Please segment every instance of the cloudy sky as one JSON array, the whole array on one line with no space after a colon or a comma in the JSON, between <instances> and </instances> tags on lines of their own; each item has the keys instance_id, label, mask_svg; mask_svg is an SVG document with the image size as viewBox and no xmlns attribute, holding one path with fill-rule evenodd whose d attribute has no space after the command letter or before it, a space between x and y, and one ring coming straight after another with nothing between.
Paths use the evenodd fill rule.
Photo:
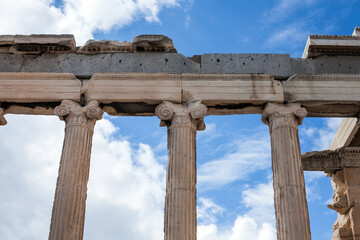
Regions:
<instances>
[{"instance_id":1,"label":"cloudy sky","mask_svg":"<svg viewBox=\"0 0 360 240\"><path fill-rule=\"evenodd\" d=\"M206 53L287 53L294 57L301 57L308 34L351 34L355 26L360 24L360 0L337 1L331 0L251 0L81 0L0 0L0 34L63 33L75 34L78 47L90 39L132 40L134 36L147 33L164 34L172 38L179 53L189 56ZM163 239L163 216L167 154L166 145L166 128L159 128L159 120L155 117L115 117L105 116L103 120L97 122L93 142L84 240L158 240ZM275 229L269 135L267 127L260 122L260 115L233 116L211 116L204 118L208 129L198 133L198 240L275 240ZM64 122L53 116L23 116L7 115L8 125L0 127L0 240L38 240L47 239L64 132ZM318 240L330 238L336 213L326 208L332 196L330 181L323 173L312 172L305 174L310 215L312 238ZM301 152L326 149L335 133L341 119L307 118L300 128Z\"/></svg>"}]
</instances>

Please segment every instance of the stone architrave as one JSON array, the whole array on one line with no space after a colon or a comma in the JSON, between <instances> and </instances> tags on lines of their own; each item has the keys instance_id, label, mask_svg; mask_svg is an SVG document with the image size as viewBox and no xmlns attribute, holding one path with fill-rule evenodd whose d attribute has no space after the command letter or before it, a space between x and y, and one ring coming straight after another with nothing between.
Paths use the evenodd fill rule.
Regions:
<instances>
[{"instance_id":1,"label":"stone architrave","mask_svg":"<svg viewBox=\"0 0 360 240\"><path fill-rule=\"evenodd\" d=\"M93 131L96 121L102 118L103 111L98 105L97 101L89 101L86 106L81 106L76 102L69 100L63 100L61 104L55 108L55 114L59 116L61 120L65 120L66 124L65 131L65 136L57 182L50 229L49 240L83 240L83 234L85 215L85 207L87 195L87 184L89 176L90 159L92 142Z\"/></svg>"},{"instance_id":2,"label":"stone architrave","mask_svg":"<svg viewBox=\"0 0 360 240\"><path fill-rule=\"evenodd\" d=\"M164 221L164 226L165 240L197 240L196 190L196 131L205 129L203 118L207 112L207 107L199 102L192 103L187 105L174 104L169 102L165 102L156 107L156 114L168 127L168 160L166 184L165 214Z\"/></svg>"},{"instance_id":3,"label":"stone architrave","mask_svg":"<svg viewBox=\"0 0 360 240\"><path fill-rule=\"evenodd\" d=\"M6 125L7 123L6 118L5 120L4 115L5 113L3 108L0 108L0 125Z\"/></svg>"},{"instance_id":4,"label":"stone architrave","mask_svg":"<svg viewBox=\"0 0 360 240\"><path fill-rule=\"evenodd\" d=\"M301 123L303 118L307 115L306 109L301 107L301 105L296 103L284 105L282 104L268 103L262 115L262 121L269 126L271 140L272 156L273 180L275 211L276 215L277 237L278 240L311 240L308 209L307 205L305 187L300 148L298 133L298 127Z\"/></svg>"}]
</instances>

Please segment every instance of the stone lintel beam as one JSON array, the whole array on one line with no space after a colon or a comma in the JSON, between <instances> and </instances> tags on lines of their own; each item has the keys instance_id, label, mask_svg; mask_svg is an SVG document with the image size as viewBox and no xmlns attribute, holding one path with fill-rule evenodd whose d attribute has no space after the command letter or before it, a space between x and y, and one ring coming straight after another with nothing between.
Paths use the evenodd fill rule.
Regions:
<instances>
[{"instance_id":1,"label":"stone lintel beam","mask_svg":"<svg viewBox=\"0 0 360 240\"><path fill-rule=\"evenodd\" d=\"M323 171L326 173L333 173L342 169L347 168L360 168L360 161L358 157L360 153L360 147L345 147L335 150L329 150L309 152L302 155L303 170L308 171Z\"/></svg>"},{"instance_id":2,"label":"stone lintel beam","mask_svg":"<svg viewBox=\"0 0 360 240\"><path fill-rule=\"evenodd\" d=\"M11 73L0 72L0 101L2 104L9 103L36 103L55 102L59 102L64 99L66 99L79 102L82 94L80 93L82 82L76 78L74 74L64 73L17 73L9 72Z\"/></svg>"},{"instance_id":3,"label":"stone lintel beam","mask_svg":"<svg viewBox=\"0 0 360 240\"><path fill-rule=\"evenodd\" d=\"M299 74L293 76L287 80L282 82L284 90L285 102L294 103L299 103L307 109L309 117L334 116L332 117L341 116L356 116L360 110L360 97L358 93L360 92L360 74L317 74L313 75L303 74Z\"/></svg>"},{"instance_id":4,"label":"stone lintel beam","mask_svg":"<svg viewBox=\"0 0 360 240\"><path fill-rule=\"evenodd\" d=\"M360 75L297 75L285 81L276 80L274 76L266 74L214 74L192 73L175 74L159 73L98 73L93 75L90 80L79 80L75 75L66 73L0 73L0 101L6 113L25 114L53 114L54 107L58 105L63 98L79 102L83 101L98 100L101 104L103 109L111 115L140 116L153 116L156 106L163 101L169 101L184 104L196 101L200 101L208 106L208 115L251 114L260 114L264 108L266 103L300 103L308 111L308 116L315 117L348 117L357 116L360 111L360 98L356 92L360 92Z\"/></svg>"},{"instance_id":5,"label":"stone lintel beam","mask_svg":"<svg viewBox=\"0 0 360 240\"><path fill-rule=\"evenodd\" d=\"M122 112L126 114L124 108L128 103L135 104L142 103L144 108L146 104L149 108L148 114L153 114L151 107L166 101L186 104L190 102L200 101L209 107L209 114L219 115L237 113L260 113L262 108L267 102L282 103L284 98L281 82L276 80L271 75L263 74L179 74L154 73L152 74L138 73L100 73L92 76L89 81L84 81L82 89L86 101L95 99L100 101L104 105L104 109L110 114L114 115L118 115Z\"/></svg>"}]
</instances>

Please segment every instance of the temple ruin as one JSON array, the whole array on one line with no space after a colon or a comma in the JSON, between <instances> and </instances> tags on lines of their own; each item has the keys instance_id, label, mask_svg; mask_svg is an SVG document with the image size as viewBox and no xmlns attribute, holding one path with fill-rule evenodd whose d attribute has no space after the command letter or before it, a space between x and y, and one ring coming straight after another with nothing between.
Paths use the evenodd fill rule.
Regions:
<instances>
[{"instance_id":1,"label":"temple ruin","mask_svg":"<svg viewBox=\"0 0 360 240\"><path fill-rule=\"evenodd\" d=\"M171 39L162 35L139 35L131 42L107 41L88 41L83 47L77 47L73 35L0 35L0 125L6 125L6 114L56 115L66 123L65 136L56 188L51 221L49 240L79 240L83 239L86 200L93 132L96 121L102 118L104 112L114 116L158 116L162 127L168 127L168 159L164 224L165 240L196 240L197 227L196 210L196 132L205 129L204 118L209 115L262 114L262 121L270 128L277 236L278 240L311 240L311 235L303 171L323 171L331 177L334 193L333 202L328 207L338 212L338 218L334 224L333 240L360 240L360 234L360 79L360 28L356 27L352 35L309 35L302 58L292 58L287 54L208 54L186 57L178 53ZM298 128L304 117L345 117L328 151L301 154L298 133Z\"/></svg>"}]
</instances>

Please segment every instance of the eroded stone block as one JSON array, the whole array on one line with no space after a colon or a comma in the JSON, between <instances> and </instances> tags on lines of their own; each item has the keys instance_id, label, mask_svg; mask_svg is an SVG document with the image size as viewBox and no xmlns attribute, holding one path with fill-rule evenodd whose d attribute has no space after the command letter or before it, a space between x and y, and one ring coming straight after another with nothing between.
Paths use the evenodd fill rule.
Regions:
<instances>
[{"instance_id":1,"label":"eroded stone block","mask_svg":"<svg viewBox=\"0 0 360 240\"><path fill-rule=\"evenodd\" d=\"M0 35L0 53L15 53L14 42L14 38L16 38L12 35Z\"/></svg>"},{"instance_id":2,"label":"eroded stone block","mask_svg":"<svg viewBox=\"0 0 360 240\"><path fill-rule=\"evenodd\" d=\"M174 46L172 39L166 36L162 35L141 35L134 37L133 42L133 44L136 52L150 51L151 52L162 52L173 53L177 53L177 51Z\"/></svg>"},{"instance_id":3,"label":"eroded stone block","mask_svg":"<svg viewBox=\"0 0 360 240\"><path fill-rule=\"evenodd\" d=\"M15 39L14 42L16 50L16 53L23 54L31 54L52 53L66 53L75 51L76 47L75 39L73 35L39 35L35 34L33 35L15 35Z\"/></svg>"},{"instance_id":4,"label":"eroded stone block","mask_svg":"<svg viewBox=\"0 0 360 240\"><path fill-rule=\"evenodd\" d=\"M88 40L85 45L80 48L76 53L89 54L112 53L120 52L124 53L125 52L133 52L134 50L133 44L131 42L123 41L118 41L102 40L100 41Z\"/></svg>"}]
</instances>

